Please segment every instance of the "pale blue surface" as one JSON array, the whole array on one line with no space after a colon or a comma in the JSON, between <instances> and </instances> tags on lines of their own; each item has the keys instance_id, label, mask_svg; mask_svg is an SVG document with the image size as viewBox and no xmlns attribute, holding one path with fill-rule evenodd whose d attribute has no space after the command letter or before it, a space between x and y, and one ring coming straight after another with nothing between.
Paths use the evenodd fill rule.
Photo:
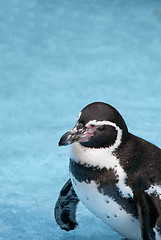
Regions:
<instances>
[{"instance_id":1,"label":"pale blue surface","mask_svg":"<svg viewBox=\"0 0 161 240\"><path fill-rule=\"evenodd\" d=\"M85 239L90 240L121 239L121 237L110 229L86 210L84 206L80 204L77 216L79 227L75 231L67 233L61 230L56 224L53 217L53 208L61 188L68 178L68 158L70 147L59 148L57 144L61 135L66 131L74 126L79 111L87 104L94 101L103 101L111 104L119 110L126 120L130 131L156 144L161 147L161 10L161 2L156 0L130 1L116 0L112 1L106 0L82 0L78 1L72 0L0 0L0 150L0 240L67 240L71 239L80 240Z\"/></svg>"}]
</instances>

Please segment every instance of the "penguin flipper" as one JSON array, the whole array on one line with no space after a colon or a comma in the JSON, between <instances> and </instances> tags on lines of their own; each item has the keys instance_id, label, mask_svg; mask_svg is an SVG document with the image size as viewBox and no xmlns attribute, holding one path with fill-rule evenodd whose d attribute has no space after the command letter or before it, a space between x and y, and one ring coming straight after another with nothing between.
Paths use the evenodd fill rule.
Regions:
<instances>
[{"instance_id":1,"label":"penguin flipper","mask_svg":"<svg viewBox=\"0 0 161 240\"><path fill-rule=\"evenodd\" d=\"M64 230L69 231L75 229L76 226L78 225L76 221L76 211L79 200L73 188L72 183L70 178L66 183L61 190L57 201L55 206L54 213L55 219L59 226Z\"/></svg>"},{"instance_id":2,"label":"penguin flipper","mask_svg":"<svg viewBox=\"0 0 161 240\"><path fill-rule=\"evenodd\" d=\"M147 197L146 193L143 191L138 191L134 193L134 197L137 205L138 213L140 221L141 227L142 240L155 240L155 233L153 229L154 225L154 219L152 219L151 210L148 208L150 207L149 203L149 199Z\"/></svg>"}]
</instances>

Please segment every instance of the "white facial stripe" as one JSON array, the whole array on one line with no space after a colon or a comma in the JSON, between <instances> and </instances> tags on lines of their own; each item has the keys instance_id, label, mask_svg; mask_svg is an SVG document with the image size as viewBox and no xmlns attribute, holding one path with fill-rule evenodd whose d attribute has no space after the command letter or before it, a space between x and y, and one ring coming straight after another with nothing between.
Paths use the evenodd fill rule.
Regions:
<instances>
[{"instance_id":1,"label":"white facial stripe","mask_svg":"<svg viewBox=\"0 0 161 240\"><path fill-rule=\"evenodd\" d=\"M95 126L100 125L110 125L117 128L119 127L114 123L109 121L99 121L95 120L91 120L85 125L97 125Z\"/></svg>"},{"instance_id":2,"label":"white facial stripe","mask_svg":"<svg viewBox=\"0 0 161 240\"><path fill-rule=\"evenodd\" d=\"M112 151L111 152L115 151L115 150L121 143L122 135L122 131L115 123L108 121L100 121L93 120L89 121L86 125L86 126L91 125L99 126L103 125L107 125L112 126L117 130L117 137L115 143L111 146L108 148Z\"/></svg>"},{"instance_id":3,"label":"white facial stripe","mask_svg":"<svg viewBox=\"0 0 161 240\"><path fill-rule=\"evenodd\" d=\"M80 119L82 113L81 110L78 116L77 121Z\"/></svg>"}]
</instances>

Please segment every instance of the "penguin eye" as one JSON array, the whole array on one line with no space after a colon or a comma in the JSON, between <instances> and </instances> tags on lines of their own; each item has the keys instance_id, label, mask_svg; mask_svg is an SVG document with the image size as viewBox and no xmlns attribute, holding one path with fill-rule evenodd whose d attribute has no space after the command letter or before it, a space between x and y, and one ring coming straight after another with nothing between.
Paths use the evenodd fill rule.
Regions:
<instances>
[{"instance_id":1,"label":"penguin eye","mask_svg":"<svg viewBox=\"0 0 161 240\"><path fill-rule=\"evenodd\" d=\"M101 125L97 127L98 132L99 131L102 131L103 130L105 126L103 125Z\"/></svg>"}]
</instances>

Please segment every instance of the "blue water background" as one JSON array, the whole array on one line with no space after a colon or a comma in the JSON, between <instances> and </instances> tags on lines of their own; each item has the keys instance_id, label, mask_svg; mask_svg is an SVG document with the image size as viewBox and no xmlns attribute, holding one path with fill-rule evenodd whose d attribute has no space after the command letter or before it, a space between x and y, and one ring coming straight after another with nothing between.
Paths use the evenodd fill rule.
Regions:
<instances>
[{"instance_id":1,"label":"blue water background","mask_svg":"<svg viewBox=\"0 0 161 240\"><path fill-rule=\"evenodd\" d=\"M61 230L56 224L53 217L53 208L61 188L69 177L68 168L68 159L70 147L58 148L58 141L62 134L73 127L79 112L86 105L94 101L103 101L111 104L118 109L125 119L130 132L146 139L161 147L161 10L161 1L153 0L115 0L111 1L107 0L43 0L0 0L0 157L0 240L67 240L71 239L80 240L85 239L90 240L121 239L121 236L113 231L89 212L81 203L78 208L77 215L79 226L75 231L67 233Z\"/></svg>"}]
</instances>

